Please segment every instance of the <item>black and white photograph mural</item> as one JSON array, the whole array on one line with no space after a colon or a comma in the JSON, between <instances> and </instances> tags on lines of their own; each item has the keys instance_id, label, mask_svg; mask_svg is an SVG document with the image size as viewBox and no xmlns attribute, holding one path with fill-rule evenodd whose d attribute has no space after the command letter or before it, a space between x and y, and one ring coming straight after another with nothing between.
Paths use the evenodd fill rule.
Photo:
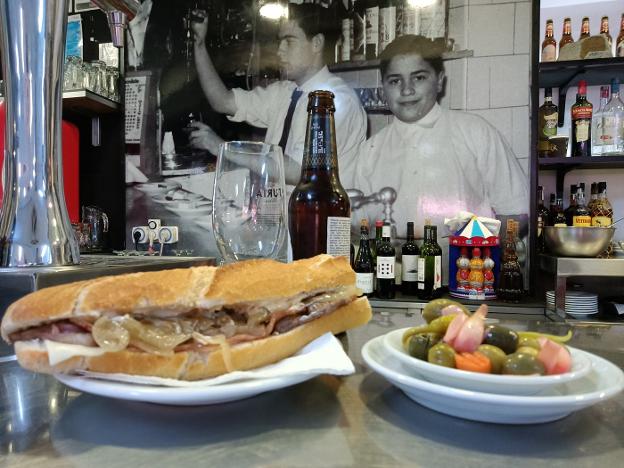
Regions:
<instances>
[{"instance_id":1,"label":"black and white photograph mural","mask_svg":"<svg viewBox=\"0 0 624 468\"><path fill-rule=\"evenodd\" d=\"M354 228L366 217L372 226L377 219L391 221L396 239L405 239L407 221L414 221L417 239L427 218L438 227L439 237L446 236L443 220L465 210L483 217L527 214L528 208L530 2L519 1L493 5L465 0L407 0L398 6L391 2L326 0L318 3L254 1L183 1L143 0L139 14L130 22L126 42L126 192L128 248L135 244L131 227L145 225L149 219L160 219L163 225L178 226L177 249L195 255L218 256L211 220L215 164L221 142L235 140L264 141L281 147L284 157L284 170L287 192L299 181L307 120L307 93L322 88L334 92L337 147L341 182L350 195Z\"/></svg>"}]
</instances>

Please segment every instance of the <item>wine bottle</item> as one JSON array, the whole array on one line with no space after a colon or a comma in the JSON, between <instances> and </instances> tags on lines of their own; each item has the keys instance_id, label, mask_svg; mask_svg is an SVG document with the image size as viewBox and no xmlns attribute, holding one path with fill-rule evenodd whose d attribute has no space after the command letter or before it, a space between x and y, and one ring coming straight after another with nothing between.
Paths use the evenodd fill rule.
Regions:
<instances>
[{"instance_id":1,"label":"wine bottle","mask_svg":"<svg viewBox=\"0 0 624 468\"><path fill-rule=\"evenodd\" d=\"M289 228L294 259L308 258L323 253L332 255L350 257L350 204L348 196L339 179L334 116L335 109L333 92L325 91L312 91L308 97L308 119L301 176L300 180L292 192L289 202Z\"/></svg>"},{"instance_id":2,"label":"wine bottle","mask_svg":"<svg viewBox=\"0 0 624 468\"><path fill-rule=\"evenodd\" d=\"M389 223L385 222L382 229L382 240L377 248L377 270L376 268L377 281L376 296L382 299L391 299L395 297L395 270L396 254L395 249L391 243L391 228Z\"/></svg>"},{"instance_id":3,"label":"wine bottle","mask_svg":"<svg viewBox=\"0 0 624 468\"><path fill-rule=\"evenodd\" d=\"M403 294L415 296L417 292L418 280L418 260L420 251L414 239L414 222L407 222L407 241L403 244L401 253L402 277L401 289Z\"/></svg>"},{"instance_id":4,"label":"wine bottle","mask_svg":"<svg viewBox=\"0 0 624 468\"><path fill-rule=\"evenodd\" d=\"M441 267L442 251L437 242L437 226L427 224L424 227L425 239L421 249L418 264L418 285L417 294L420 299L431 299L439 295L442 285Z\"/></svg>"},{"instance_id":5,"label":"wine bottle","mask_svg":"<svg viewBox=\"0 0 624 468\"><path fill-rule=\"evenodd\" d=\"M374 291L374 272L373 257L370 246L369 237L368 222L366 219L362 219L361 224L359 249L354 262L354 270L356 273L356 286L367 296L371 296Z\"/></svg>"}]
</instances>

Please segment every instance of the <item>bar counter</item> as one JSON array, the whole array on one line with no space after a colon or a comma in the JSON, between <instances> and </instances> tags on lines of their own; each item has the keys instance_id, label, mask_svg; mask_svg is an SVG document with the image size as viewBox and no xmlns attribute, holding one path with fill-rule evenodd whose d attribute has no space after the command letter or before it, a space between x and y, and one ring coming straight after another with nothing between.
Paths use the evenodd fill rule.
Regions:
<instances>
[{"instance_id":1,"label":"bar counter","mask_svg":"<svg viewBox=\"0 0 624 468\"><path fill-rule=\"evenodd\" d=\"M233 403L200 407L176 407L116 400L81 393L67 388L50 376L37 375L24 371L13 361L0 363L0 458L2 467L22 467L233 466L319 466L326 467L363 466L389 467L406 466L482 467L517 466L619 466L624 456L624 394L555 422L537 425L515 426L480 423L451 417L429 410L415 403L364 364L360 350L368 340L392 330L421 323L422 319L412 311L376 307L373 319L368 325L342 335L341 339L356 367L356 373L345 378L322 376L297 385ZM620 366L624 366L624 327L619 325L579 323L573 325L575 333L570 345L601 355ZM493 315L503 324L516 328L563 334L572 325L537 317L522 320L518 315Z\"/></svg>"}]
</instances>

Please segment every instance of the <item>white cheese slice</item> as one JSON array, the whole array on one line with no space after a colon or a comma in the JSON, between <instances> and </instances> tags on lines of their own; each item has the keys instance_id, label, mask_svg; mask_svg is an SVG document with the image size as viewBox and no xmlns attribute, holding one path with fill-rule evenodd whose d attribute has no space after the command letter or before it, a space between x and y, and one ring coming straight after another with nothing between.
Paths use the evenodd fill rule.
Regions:
<instances>
[{"instance_id":1,"label":"white cheese slice","mask_svg":"<svg viewBox=\"0 0 624 468\"><path fill-rule=\"evenodd\" d=\"M98 356L107 353L105 349L97 347L92 347L80 345L63 343L44 340L45 347L48 353L49 363L52 366L71 358L75 356Z\"/></svg>"}]
</instances>

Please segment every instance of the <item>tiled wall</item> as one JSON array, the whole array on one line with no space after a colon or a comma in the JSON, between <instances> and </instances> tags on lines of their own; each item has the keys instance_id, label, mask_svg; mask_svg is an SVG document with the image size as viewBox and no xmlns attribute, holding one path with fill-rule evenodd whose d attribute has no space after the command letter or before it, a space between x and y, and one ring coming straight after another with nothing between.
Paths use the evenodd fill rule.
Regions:
<instances>
[{"instance_id":1,"label":"tiled wall","mask_svg":"<svg viewBox=\"0 0 624 468\"><path fill-rule=\"evenodd\" d=\"M469 49L474 52L474 57L445 61L447 80L446 91L440 102L443 107L471 112L480 115L494 125L503 135L524 169L528 172L529 145L529 107L531 12L531 1L481 0L449 0L449 37L455 40L457 50ZM381 85L378 70L345 71L340 75L354 87L376 87ZM392 116L369 114L369 134L374 134L386 125Z\"/></svg>"}]
</instances>

